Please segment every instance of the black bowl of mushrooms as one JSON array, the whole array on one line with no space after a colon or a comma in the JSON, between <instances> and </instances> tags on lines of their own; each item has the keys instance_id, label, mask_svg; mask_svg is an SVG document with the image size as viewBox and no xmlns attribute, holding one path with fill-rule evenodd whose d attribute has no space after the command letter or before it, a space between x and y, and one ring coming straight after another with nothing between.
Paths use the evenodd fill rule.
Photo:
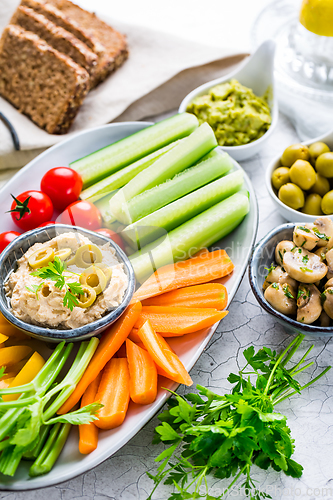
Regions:
<instances>
[{"instance_id":1,"label":"black bowl of mushrooms","mask_svg":"<svg viewBox=\"0 0 333 500\"><path fill-rule=\"evenodd\" d=\"M317 335L333 335L333 221L327 217L319 217L312 223L290 223L284 224L274 229L263 238L254 248L249 266L249 277L251 287L256 298L261 306L281 323L289 333L296 334L300 332Z\"/></svg>"}]
</instances>

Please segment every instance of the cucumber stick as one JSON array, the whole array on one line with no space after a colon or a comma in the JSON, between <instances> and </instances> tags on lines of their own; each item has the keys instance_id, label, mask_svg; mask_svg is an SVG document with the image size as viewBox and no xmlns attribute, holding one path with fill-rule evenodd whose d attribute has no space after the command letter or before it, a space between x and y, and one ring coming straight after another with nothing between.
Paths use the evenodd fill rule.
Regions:
<instances>
[{"instance_id":1,"label":"cucumber stick","mask_svg":"<svg viewBox=\"0 0 333 500\"><path fill-rule=\"evenodd\" d=\"M80 198L94 203L108 194L122 187L140 172L152 164L157 159L165 153L173 148L179 141L175 141L135 162L105 178L81 192Z\"/></svg>"},{"instance_id":2,"label":"cucumber stick","mask_svg":"<svg viewBox=\"0 0 333 500\"><path fill-rule=\"evenodd\" d=\"M245 194L241 192L231 196L217 204L173 230L168 234L149 244L139 251L130 256L130 260L135 272L137 280L142 283L146 279L157 269L165 265L188 258L189 256L203 248L208 247L228 234L237 227L249 211L249 202L248 193Z\"/></svg>"},{"instance_id":3,"label":"cucumber stick","mask_svg":"<svg viewBox=\"0 0 333 500\"><path fill-rule=\"evenodd\" d=\"M228 197L237 192L243 186L243 174L242 170L238 170L199 189L156 211L125 228L122 234L128 243L135 248L142 248L143 246L175 228Z\"/></svg>"},{"instance_id":4,"label":"cucumber stick","mask_svg":"<svg viewBox=\"0 0 333 500\"><path fill-rule=\"evenodd\" d=\"M127 209L128 202L137 195L160 184L173 177L180 172L191 166L217 146L217 142L213 131L207 123L203 123L200 127L179 143L175 147L158 159L151 165L135 177L115 194L110 201L110 212L116 219L125 224L129 224L132 222Z\"/></svg>"},{"instance_id":5,"label":"cucumber stick","mask_svg":"<svg viewBox=\"0 0 333 500\"><path fill-rule=\"evenodd\" d=\"M132 222L136 221L172 202L201 187L209 183L225 174L232 169L233 165L232 161L228 154L223 154L213 151L216 154L194 166L189 168L162 184L141 193L128 202L127 207L127 212Z\"/></svg>"},{"instance_id":6,"label":"cucumber stick","mask_svg":"<svg viewBox=\"0 0 333 500\"><path fill-rule=\"evenodd\" d=\"M116 171L180 138L185 137L198 127L198 120L193 114L185 113L181 113L155 124L80 159L70 163L70 167L77 171L82 176L84 189Z\"/></svg>"}]
</instances>

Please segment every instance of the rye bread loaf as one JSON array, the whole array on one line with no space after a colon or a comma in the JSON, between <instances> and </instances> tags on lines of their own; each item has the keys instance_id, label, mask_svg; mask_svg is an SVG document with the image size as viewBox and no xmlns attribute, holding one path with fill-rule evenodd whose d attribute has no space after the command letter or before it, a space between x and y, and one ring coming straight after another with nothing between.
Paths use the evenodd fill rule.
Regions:
<instances>
[{"instance_id":1,"label":"rye bread loaf","mask_svg":"<svg viewBox=\"0 0 333 500\"><path fill-rule=\"evenodd\" d=\"M91 83L92 87L103 81L108 75L114 71L125 61L128 56L127 43L125 37L102 21L93 14L82 9L76 5L67 1L51 0L22 0L20 4L29 7L46 17L54 23L70 32L86 44L98 57L98 61L94 78Z\"/></svg>"},{"instance_id":2,"label":"rye bread loaf","mask_svg":"<svg viewBox=\"0 0 333 500\"><path fill-rule=\"evenodd\" d=\"M68 31L58 26L41 14L39 14L29 7L23 6L19 6L12 17L10 24L17 24L26 30L34 33L47 42L52 47L70 57L78 64L87 70L91 77L94 77L98 56L85 44Z\"/></svg>"},{"instance_id":3,"label":"rye bread loaf","mask_svg":"<svg viewBox=\"0 0 333 500\"><path fill-rule=\"evenodd\" d=\"M70 58L53 48L36 35L16 25L8 25L5 29L0 40L0 94L15 106L18 110L31 118L36 124L52 134L62 134L67 132L88 90L89 82L89 75L87 71L76 63Z\"/></svg>"}]
</instances>

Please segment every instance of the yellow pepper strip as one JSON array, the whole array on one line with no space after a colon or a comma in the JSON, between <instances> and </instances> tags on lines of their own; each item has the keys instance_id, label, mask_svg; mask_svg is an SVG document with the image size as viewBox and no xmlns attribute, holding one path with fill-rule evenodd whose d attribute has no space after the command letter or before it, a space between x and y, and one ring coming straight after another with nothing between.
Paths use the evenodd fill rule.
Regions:
<instances>
[{"instance_id":1,"label":"yellow pepper strip","mask_svg":"<svg viewBox=\"0 0 333 500\"><path fill-rule=\"evenodd\" d=\"M0 367L4 366L6 367L14 365L23 359L30 354L32 350L31 347L20 345L18 346L4 347L0 349Z\"/></svg>"},{"instance_id":2,"label":"yellow pepper strip","mask_svg":"<svg viewBox=\"0 0 333 500\"><path fill-rule=\"evenodd\" d=\"M0 348L4 346L1 344L4 344L9 337L1 333L0 334Z\"/></svg>"},{"instance_id":3,"label":"yellow pepper strip","mask_svg":"<svg viewBox=\"0 0 333 500\"><path fill-rule=\"evenodd\" d=\"M13 337L24 340L29 340L29 336L25 335L22 331L18 329L14 326L0 313L0 332L5 335L9 337Z\"/></svg>"},{"instance_id":4,"label":"yellow pepper strip","mask_svg":"<svg viewBox=\"0 0 333 500\"><path fill-rule=\"evenodd\" d=\"M35 351L29 359L21 370L11 382L8 387L16 387L31 382L39 372L43 366L44 366L45 362L42 356L36 351ZM3 401L10 401L18 399L21 394L11 394L9 395L3 395Z\"/></svg>"},{"instance_id":5,"label":"yellow pepper strip","mask_svg":"<svg viewBox=\"0 0 333 500\"><path fill-rule=\"evenodd\" d=\"M0 389L4 389L7 388L14 379L15 378L7 378L9 379L1 380L0 383Z\"/></svg>"},{"instance_id":6,"label":"yellow pepper strip","mask_svg":"<svg viewBox=\"0 0 333 500\"><path fill-rule=\"evenodd\" d=\"M11 366L9 370L6 369L4 374L0 379L1 380L3 380L9 378L15 378L18 373L19 373L26 363L26 360L23 360L19 362L12 366Z\"/></svg>"}]
</instances>

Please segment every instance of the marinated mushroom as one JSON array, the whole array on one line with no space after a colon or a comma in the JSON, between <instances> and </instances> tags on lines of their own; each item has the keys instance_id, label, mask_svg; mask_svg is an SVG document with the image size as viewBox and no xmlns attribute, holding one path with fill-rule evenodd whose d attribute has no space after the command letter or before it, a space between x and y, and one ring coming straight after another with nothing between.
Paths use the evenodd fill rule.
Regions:
<instances>
[{"instance_id":1,"label":"marinated mushroom","mask_svg":"<svg viewBox=\"0 0 333 500\"><path fill-rule=\"evenodd\" d=\"M272 265L267 276L263 285L264 290L273 283L278 283L282 284L286 283L290 285L293 289L297 290L297 282L286 273L281 267L282 266L277 266L275 267Z\"/></svg>"},{"instance_id":2,"label":"marinated mushroom","mask_svg":"<svg viewBox=\"0 0 333 500\"><path fill-rule=\"evenodd\" d=\"M327 277L329 281L333 276L333 248L326 253L325 257L327 264L328 268Z\"/></svg>"},{"instance_id":3,"label":"marinated mushroom","mask_svg":"<svg viewBox=\"0 0 333 500\"><path fill-rule=\"evenodd\" d=\"M322 311L321 295L317 287L313 284L300 284L298 289L297 302L297 321L307 324L311 324L317 320L320 316Z\"/></svg>"},{"instance_id":4,"label":"marinated mushroom","mask_svg":"<svg viewBox=\"0 0 333 500\"><path fill-rule=\"evenodd\" d=\"M326 327L330 326L330 318L324 310L323 310L319 318L321 328L322 327Z\"/></svg>"},{"instance_id":5,"label":"marinated mushroom","mask_svg":"<svg viewBox=\"0 0 333 500\"><path fill-rule=\"evenodd\" d=\"M293 242L297 247L301 247L309 251L315 248L319 241L321 241L320 237L315 233L314 228L315 228L314 224L307 224L301 225L296 225L294 229L293 236Z\"/></svg>"},{"instance_id":6,"label":"marinated mushroom","mask_svg":"<svg viewBox=\"0 0 333 500\"><path fill-rule=\"evenodd\" d=\"M329 287L333 287L333 278L330 278L326 283L324 287L325 289Z\"/></svg>"},{"instance_id":7,"label":"marinated mushroom","mask_svg":"<svg viewBox=\"0 0 333 500\"><path fill-rule=\"evenodd\" d=\"M298 248L290 252L285 252L283 259L283 266L286 272L294 279L302 283L314 283L321 280L327 273L327 267L321 260L319 256L302 248Z\"/></svg>"},{"instance_id":8,"label":"marinated mushroom","mask_svg":"<svg viewBox=\"0 0 333 500\"><path fill-rule=\"evenodd\" d=\"M317 243L317 247L327 247L328 250L333 247L333 222L330 218L326 217L320 217L315 220L314 224L315 228L313 229L315 233L320 239Z\"/></svg>"},{"instance_id":9,"label":"marinated mushroom","mask_svg":"<svg viewBox=\"0 0 333 500\"><path fill-rule=\"evenodd\" d=\"M324 290L324 291L321 296L323 301L323 308L327 315L332 319L333 319L333 287L329 287Z\"/></svg>"},{"instance_id":10,"label":"marinated mushroom","mask_svg":"<svg viewBox=\"0 0 333 500\"><path fill-rule=\"evenodd\" d=\"M289 240L284 240L280 242L276 245L275 252L275 259L278 265L281 266L283 265L283 255L284 255L286 251L291 251L294 247L295 246L293 242Z\"/></svg>"},{"instance_id":11,"label":"marinated mushroom","mask_svg":"<svg viewBox=\"0 0 333 500\"><path fill-rule=\"evenodd\" d=\"M265 290L264 295L265 298L273 308L283 314L296 314L296 295L294 290L287 284L274 283Z\"/></svg>"},{"instance_id":12,"label":"marinated mushroom","mask_svg":"<svg viewBox=\"0 0 333 500\"><path fill-rule=\"evenodd\" d=\"M326 259L326 254L328 251L329 250L327 246L323 247L320 247L313 252L314 253L320 257L322 261L325 261Z\"/></svg>"}]
</instances>

